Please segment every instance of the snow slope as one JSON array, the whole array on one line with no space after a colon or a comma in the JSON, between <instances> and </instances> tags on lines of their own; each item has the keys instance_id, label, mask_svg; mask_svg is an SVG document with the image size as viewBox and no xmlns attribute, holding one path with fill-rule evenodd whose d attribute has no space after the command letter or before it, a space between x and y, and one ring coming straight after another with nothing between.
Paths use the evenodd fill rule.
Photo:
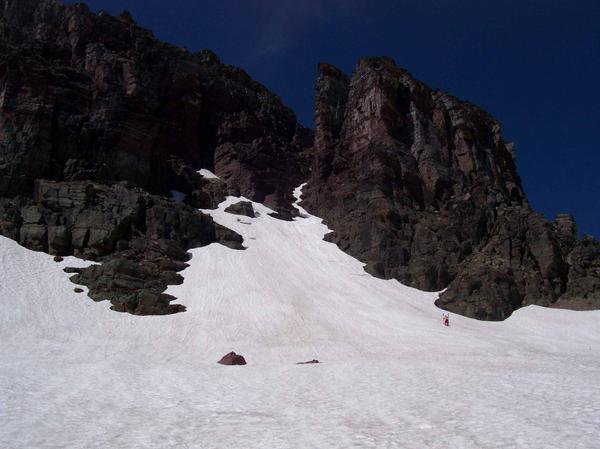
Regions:
<instances>
[{"instance_id":1,"label":"snow slope","mask_svg":"<svg viewBox=\"0 0 600 449\"><path fill-rule=\"evenodd\" d=\"M197 173L207 179L221 179L209 170L202 168L204 169L200 169Z\"/></svg>"},{"instance_id":2,"label":"snow slope","mask_svg":"<svg viewBox=\"0 0 600 449\"><path fill-rule=\"evenodd\" d=\"M598 448L600 439L600 312L575 312L527 306L502 323L481 322L452 315L450 329L441 325L442 312L433 305L436 294L421 292L395 282L376 279L363 272L362 264L321 239L328 230L321 220L306 213L291 223L268 217L269 209L256 203L257 219L229 214L223 209L240 198L230 197L215 210L207 210L217 221L243 235L247 249L239 252L217 244L195 249L183 285L168 288L189 311L171 316L138 317L109 311L107 303L94 303L83 294L77 295L62 268L87 264L71 257L58 264L48 255L29 251L0 236L0 447L5 448L389 448ZM247 367L226 367L214 362L231 349L246 356ZM324 362L317 365L295 365L312 357Z\"/></svg>"}]
</instances>

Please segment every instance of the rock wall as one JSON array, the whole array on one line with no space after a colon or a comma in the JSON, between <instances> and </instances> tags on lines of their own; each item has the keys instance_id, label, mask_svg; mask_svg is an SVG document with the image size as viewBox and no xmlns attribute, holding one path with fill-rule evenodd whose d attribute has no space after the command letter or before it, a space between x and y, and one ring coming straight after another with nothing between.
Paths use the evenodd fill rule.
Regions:
<instances>
[{"instance_id":1,"label":"rock wall","mask_svg":"<svg viewBox=\"0 0 600 449\"><path fill-rule=\"evenodd\" d=\"M264 202L284 215L291 213L292 190L307 177L307 150L312 144L312 133L298 124L293 113L274 95L240 69L222 64L210 50L194 53L156 40L151 32L139 27L127 12L115 18L105 13L92 14L84 4L64 5L55 0L0 0L0 233L32 249L59 255L73 255L103 263L77 272L72 279L88 286L93 300L110 300L113 309L138 314L164 314L185 310L164 293L167 285L183 281L177 272L186 267L187 249L216 242L242 249L240 236L219 226L194 208L213 208L230 192ZM221 179L204 179L196 172L203 167L215 172ZM172 190L183 193L184 204L166 199Z\"/></svg>"},{"instance_id":2,"label":"rock wall","mask_svg":"<svg viewBox=\"0 0 600 449\"><path fill-rule=\"evenodd\" d=\"M504 142L498 121L481 109L441 91L434 90L418 81L388 58L364 58L359 61L351 78L327 63L318 67L315 145L312 172L303 203L309 211L324 218L335 232L327 237L366 264L366 270L376 276L397 279L404 283L429 291L446 289L438 301L439 307L472 317L494 320L504 319L516 309L527 304L560 305L567 307L600 307L599 271L595 261L599 243L590 238L578 241L572 217L559 216L554 224L532 210L525 197L516 167L513 143ZM577 300L583 293L587 300Z\"/></svg>"},{"instance_id":3,"label":"rock wall","mask_svg":"<svg viewBox=\"0 0 600 449\"><path fill-rule=\"evenodd\" d=\"M193 187L177 174L181 163L194 168L208 168L228 183L230 189L275 208L290 209L291 192L306 176L305 151L312 143L312 133L298 124L294 114L274 95L240 69L222 64L210 50L192 54L183 49L156 40L151 32L136 25L128 13L113 17L105 13L93 14L82 4L64 6L55 0L1 0L0 6L0 196L31 195L35 180L40 178L61 181L89 180L106 183L124 181L152 192L164 194L173 189L189 194Z\"/></svg>"}]
</instances>

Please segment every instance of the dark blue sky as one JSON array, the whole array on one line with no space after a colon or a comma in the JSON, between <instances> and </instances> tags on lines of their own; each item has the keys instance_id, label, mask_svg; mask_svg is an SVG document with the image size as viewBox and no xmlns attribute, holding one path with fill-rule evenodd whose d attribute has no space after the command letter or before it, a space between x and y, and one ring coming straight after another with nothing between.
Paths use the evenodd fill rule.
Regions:
<instances>
[{"instance_id":1,"label":"dark blue sky","mask_svg":"<svg viewBox=\"0 0 600 449\"><path fill-rule=\"evenodd\" d=\"M551 218L560 212L572 213L577 219L580 232L600 236L600 88L600 0L483 0L473 1L441 0L387 1L365 0L211 0L91 0L87 3L95 10L103 9L114 14L128 9L140 24L153 30L159 38L194 50L210 48L225 62L242 67L253 77L281 96L284 102L295 110L301 122L312 127L315 71L318 61L327 61L350 73L358 57L369 55L387 55L430 86L446 90L463 99L475 102L502 121L505 138L516 142L518 165L528 197L535 208Z\"/></svg>"}]
</instances>

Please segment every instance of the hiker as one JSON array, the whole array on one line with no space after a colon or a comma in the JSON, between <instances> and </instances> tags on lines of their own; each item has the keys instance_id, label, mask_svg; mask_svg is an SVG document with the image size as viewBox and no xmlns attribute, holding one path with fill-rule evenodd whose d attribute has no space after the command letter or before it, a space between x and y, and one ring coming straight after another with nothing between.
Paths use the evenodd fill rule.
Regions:
<instances>
[{"instance_id":1,"label":"hiker","mask_svg":"<svg viewBox=\"0 0 600 449\"><path fill-rule=\"evenodd\" d=\"M443 324L448 327L449 327L449 314L443 314Z\"/></svg>"}]
</instances>

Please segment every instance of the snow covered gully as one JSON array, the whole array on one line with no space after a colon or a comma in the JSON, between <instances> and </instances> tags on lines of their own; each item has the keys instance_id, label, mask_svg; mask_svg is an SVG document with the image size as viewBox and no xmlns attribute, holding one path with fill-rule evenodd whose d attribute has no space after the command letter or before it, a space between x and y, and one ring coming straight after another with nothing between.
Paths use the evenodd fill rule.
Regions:
<instances>
[{"instance_id":1,"label":"snow covered gully","mask_svg":"<svg viewBox=\"0 0 600 449\"><path fill-rule=\"evenodd\" d=\"M432 305L437 295L418 291L394 281L375 279L363 271L362 264L322 239L328 228L301 208L302 216L289 223L269 216L270 209L254 202L255 218L237 216L223 211L241 198L230 197L215 210L203 211L243 236L247 251L235 251L217 244L192 250L191 266L183 272L184 284L168 288L187 308L187 313L165 316L135 316L111 312L104 303L95 303L76 292L62 269L67 266L85 266L86 262L71 257L56 263L51 256L27 250L0 236L0 448L312 448L540 448L599 448L600 433L600 311L576 312L531 306L517 311L506 322L482 322L452 315L450 328L442 325L442 311ZM247 366L221 366L214 361L233 350L245 356ZM296 364L317 358L322 364Z\"/></svg>"}]
</instances>

